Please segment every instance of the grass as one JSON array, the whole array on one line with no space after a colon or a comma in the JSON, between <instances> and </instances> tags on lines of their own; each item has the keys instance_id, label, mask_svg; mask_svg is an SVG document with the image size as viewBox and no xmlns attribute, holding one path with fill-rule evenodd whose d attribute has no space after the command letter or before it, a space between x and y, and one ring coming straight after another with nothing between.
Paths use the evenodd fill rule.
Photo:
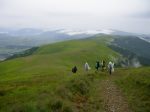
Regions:
<instances>
[{"instance_id":1,"label":"grass","mask_svg":"<svg viewBox=\"0 0 150 112\"><path fill-rule=\"evenodd\" d=\"M10 60L5 61L0 63L0 110L8 112L15 111L27 111L32 112L39 110L49 110L51 103L56 101L56 108L58 103L59 107L61 105L59 101L57 102L57 98L59 100L59 96L56 95L57 88L61 86L69 85L68 82L78 77L82 79L82 75L86 73L83 69L83 64L87 61L94 70L96 60L100 60L104 59L106 60L120 56L119 54L113 51L108 47L106 45L104 38L99 39L99 38L92 39L74 40L47 45L42 46L38 49L31 55L26 57L22 57ZM79 70L76 75L72 75L71 69L75 64ZM66 100L65 108L69 108L71 102ZM69 91L73 91L70 88ZM84 80L83 83L84 85Z\"/></svg>"},{"instance_id":2,"label":"grass","mask_svg":"<svg viewBox=\"0 0 150 112\"><path fill-rule=\"evenodd\" d=\"M130 106L134 112L149 112L150 110L150 68L148 67L142 67L144 68L139 68L137 69L131 68L128 70L122 70L122 69L117 72L117 74L120 76L114 80L117 80L115 81L117 85L121 88L128 101Z\"/></svg>"},{"instance_id":3,"label":"grass","mask_svg":"<svg viewBox=\"0 0 150 112\"><path fill-rule=\"evenodd\" d=\"M106 60L108 62L110 60L114 61L121 56L119 54L108 47L107 45L111 40L109 35L104 37L99 37L87 39L78 40L74 40L47 45L42 46L37 49L32 55L25 57L16 58L11 60L4 61L0 63L0 111L5 112L56 112L54 111L63 112L73 112L79 110L82 112L98 112L103 111L101 96L100 94L101 90L100 82L106 78L106 74L101 72L97 74L94 72L95 66L96 61ZM128 100L134 110L137 111L144 110L145 112L150 109L147 102L148 97L149 85L144 85L149 83L149 68L142 68L140 69L133 69L127 70L121 69L117 70L115 79L117 83L122 89L129 100ZM88 62L92 69L89 73L86 73L83 68L86 61ZM71 71L72 67L76 65L78 69L77 73L73 75ZM141 95L146 98L145 102L140 98L137 98ZM131 81L135 79L137 80L137 84ZM136 92L139 90L143 91L136 95ZM128 84L128 83L132 85L130 89ZM144 102L140 105L141 104L136 102ZM132 73L131 77L128 73ZM140 75L144 73L146 75ZM135 78L133 76L136 74ZM134 99L131 97L134 96Z\"/></svg>"}]
</instances>

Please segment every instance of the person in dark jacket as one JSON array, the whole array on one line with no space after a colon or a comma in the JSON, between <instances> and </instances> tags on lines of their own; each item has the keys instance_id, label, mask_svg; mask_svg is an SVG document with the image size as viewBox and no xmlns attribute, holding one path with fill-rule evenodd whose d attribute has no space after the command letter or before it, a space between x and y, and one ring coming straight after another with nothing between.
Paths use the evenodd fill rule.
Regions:
<instances>
[{"instance_id":1,"label":"person in dark jacket","mask_svg":"<svg viewBox=\"0 0 150 112\"><path fill-rule=\"evenodd\" d=\"M100 69L100 65L99 61L96 61L96 63L95 67L98 72L99 67Z\"/></svg>"},{"instance_id":2,"label":"person in dark jacket","mask_svg":"<svg viewBox=\"0 0 150 112\"><path fill-rule=\"evenodd\" d=\"M77 67L75 65L72 69L72 72L75 73L77 72Z\"/></svg>"},{"instance_id":3,"label":"person in dark jacket","mask_svg":"<svg viewBox=\"0 0 150 112\"><path fill-rule=\"evenodd\" d=\"M102 71L106 70L106 63L103 59L102 64Z\"/></svg>"}]
</instances>

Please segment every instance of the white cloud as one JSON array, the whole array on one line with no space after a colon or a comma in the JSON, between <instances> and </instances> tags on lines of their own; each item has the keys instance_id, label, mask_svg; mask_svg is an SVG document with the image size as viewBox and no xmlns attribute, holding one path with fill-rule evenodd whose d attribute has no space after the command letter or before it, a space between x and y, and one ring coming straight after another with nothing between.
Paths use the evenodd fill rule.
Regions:
<instances>
[{"instance_id":1,"label":"white cloud","mask_svg":"<svg viewBox=\"0 0 150 112\"><path fill-rule=\"evenodd\" d=\"M150 22L149 17L147 12L150 12L150 1L148 0L0 0L0 27L31 27L54 28L58 28L89 29L104 29L102 28L108 29L112 28L113 29L118 29L135 32L139 32L144 33L149 33L148 29L150 29ZM139 15L144 17L145 16L147 18L140 18L139 16L131 17L135 15Z\"/></svg>"},{"instance_id":2,"label":"white cloud","mask_svg":"<svg viewBox=\"0 0 150 112\"><path fill-rule=\"evenodd\" d=\"M84 34L89 34L90 35L102 33L105 34L110 34L114 32L113 30L107 30L109 29L105 30L107 29L99 30L70 30L66 29L68 30L65 29L64 30L60 30L59 33L64 33L69 35L73 35Z\"/></svg>"}]
</instances>

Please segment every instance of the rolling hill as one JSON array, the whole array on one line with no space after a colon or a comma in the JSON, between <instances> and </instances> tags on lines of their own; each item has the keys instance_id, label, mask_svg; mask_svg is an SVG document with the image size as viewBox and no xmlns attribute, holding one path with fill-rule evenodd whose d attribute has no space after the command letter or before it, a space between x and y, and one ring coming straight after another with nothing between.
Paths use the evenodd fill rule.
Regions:
<instances>
[{"instance_id":1,"label":"rolling hill","mask_svg":"<svg viewBox=\"0 0 150 112\"><path fill-rule=\"evenodd\" d=\"M4 30L0 29L0 60L3 60L7 58L12 55L17 53L28 49L34 47L40 46L40 45L52 43L62 41L74 39L84 38L90 36L90 34L78 34L70 35L64 32L61 32L61 30L51 30L45 31L37 29L27 28L23 29L15 30Z\"/></svg>"},{"instance_id":2,"label":"rolling hill","mask_svg":"<svg viewBox=\"0 0 150 112\"><path fill-rule=\"evenodd\" d=\"M27 73L31 71L36 73L39 67L41 68L42 66L45 70L38 71L39 73L42 72L49 70L51 66L57 69L57 66L55 66L55 63L60 67L67 68L65 69L66 71L69 66L69 71L72 66L77 65L78 65L81 69L83 65L87 60L89 63L90 64L95 64L95 61L104 59L105 60L109 60L116 61L117 57L121 57L121 55L110 48L106 46L106 43L110 41L111 41L111 36L107 36L103 37L102 35L102 38L97 37L95 38L90 38L78 40L74 40L56 43L42 46L35 51L31 56L13 59L14 60L5 61L1 63L0 68L7 68L7 64L9 68L13 69L13 71L9 70L10 71L5 73L8 73L26 71ZM28 69L32 66L27 67L29 66L26 65L33 65L32 68L33 69ZM0 74L1 74L6 71L4 70L6 69L1 69L2 72ZM12 66L14 62L16 66ZM54 65L50 65L53 63Z\"/></svg>"},{"instance_id":3,"label":"rolling hill","mask_svg":"<svg viewBox=\"0 0 150 112\"><path fill-rule=\"evenodd\" d=\"M111 38L107 37L109 38L93 38L78 40L74 40L63 42L47 45L42 46L35 51L32 55L26 57L16 58L11 60L5 61L0 63L0 95L0 105L1 110L12 111L14 107L15 108L22 108L20 109L29 108L31 105L31 110L35 108L37 108L33 105L38 103L40 99L36 97L42 97L41 95L47 94L49 96L43 98L43 102L45 103L47 99L48 98L52 100L51 95L55 97L55 95L52 95L56 88L70 80L74 77L71 72L71 68L76 65L78 68L78 72L77 74L82 76L82 74L84 74L83 66L86 61L91 65L92 69L94 69L95 64L96 60L100 60L104 59L107 60L112 59L112 60L120 56L119 54L108 47L107 47L105 42L107 42ZM26 107L21 107L24 105ZM20 107L15 107L18 106Z\"/></svg>"},{"instance_id":4,"label":"rolling hill","mask_svg":"<svg viewBox=\"0 0 150 112\"><path fill-rule=\"evenodd\" d=\"M95 73L95 63L98 59L99 61L104 60L108 63L110 60L116 62L114 63L119 63L118 59L123 58L121 53L115 51L109 46L113 40L112 36L107 35L97 36L90 38L60 42L52 44L44 45L32 51L35 52L26 52L31 55L25 55L25 54L14 57L11 59L1 62L0 63L0 111L11 112L21 112L19 111L28 112L48 112L46 111L55 112L74 112L78 111L83 112L104 111L102 97L101 93L102 91L101 86L102 80L106 80L109 79L107 71ZM120 88L126 92L127 99L129 94L132 98L132 96L128 91L126 83L121 83L127 81L125 76L127 76L130 71L123 69L116 69L116 78L114 74L114 80L118 85L120 82ZM143 83L144 77L143 80L136 79L141 83L148 86L141 86L143 90L147 91L147 87L149 87L149 75L146 75L147 79L145 83ZM88 62L92 69L87 74L83 68L85 62ZM133 110L140 110L140 104L136 106L134 100L129 98L129 102L133 105ZM71 68L76 65L78 69L77 74L72 75ZM147 104L143 106L147 112L149 103L147 100L139 99L138 101L145 102L146 100ZM150 74L149 73L149 68L143 68L142 71L146 70L145 74ZM149 94L140 93L140 94L146 96L142 98L147 98ZM121 75L124 71L124 78L120 77L120 73ZM134 82L130 84L135 88ZM138 73L133 71L132 73ZM136 99L139 96L135 96ZM140 75L137 77L141 77ZM138 70L141 71L141 69Z\"/></svg>"},{"instance_id":5,"label":"rolling hill","mask_svg":"<svg viewBox=\"0 0 150 112\"><path fill-rule=\"evenodd\" d=\"M141 65L145 65L149 66L150 64L150 52L149 54L150 48L150 43L135 36L116 36L110 46L111 48L117 52L121 53L122 55L128 59L128 64L132 65L133 66L137 66L141 64Z\"/></svg>"},{"instance_id":6,"label":"rolling hill","mask_svg":"<svg viewBox=\"0 0 150 112\"><path fill-rule=\"evenodd\" d=\"M14 29L0 28L0 60L3 60L7 58L12 55L25 50L42 45L47 44L63 41L75 39L80 39L89 37L93 37L95 35L108 35L117 37L121 37L124 36L129 37L133 36L137 37L141 39L149 42L149 35L143 35L126 32L121 31L117 30L108 29L98 30L75 30L59 29L55 30L49 29L41 30L43 29L26 28L20 29Z\"/></svg>"}]
</instances>

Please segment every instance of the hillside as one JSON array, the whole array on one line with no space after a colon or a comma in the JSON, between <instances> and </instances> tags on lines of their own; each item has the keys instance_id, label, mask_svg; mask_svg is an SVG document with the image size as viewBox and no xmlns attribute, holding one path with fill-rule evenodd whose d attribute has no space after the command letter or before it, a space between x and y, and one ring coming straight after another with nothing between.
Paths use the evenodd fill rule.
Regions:
<instances>
[{"instance_id":1,"label":"hillside","mask_svg":"<svg viewBox=\"0 0 150 112\"><path fill-rule=\"evenodd\" d=\"M150 67L141 67L143 68L133 69L121 69L119 70L115 73L116 77L114 78L115 82L121 89L127 99L128 102L133 111L134 112L149 112L150 110L150 74Z\"/></svg>"},{"instance_id":2,"label":"hillside","mask_svg":"<svg viewBox=\"0 0 150 112\"><path fill-rule=\"evenodd\" d=\"M0 71L1 95L1 106L0 106L2 109L6 109L8 107L20 104L27 105L33 105L40 99L36 97L42 97L41 94L48 94L46 93L53 94L53 89L54 91L57 87L71 78L72 78L72 74L71 71L72 67L76 65L78 68L78 75L80 74L84 74L83 66L86 61L91 65L92 69L94 69L95 63L96 60L100 60L104 59L107 60L112 58L113 59L119 56L119 54L115 52L108 47L106 46L105 41L109 39L109 36L107 39L101 38L85 39L79 40L75 40L63 42L47 45L45 45L37 49L33 54L29 56L6 61L0 63ZM43 97L45 98L44 103L47 98ZM10 99L15 99L13 100L8 100ZM49 95L47 96L50 97Z\"/></svg>"},{"instance_id":3,"label":"hillside","mask_svg":"<svg viewBox=\"0 0 150 112\"><path fill-rule=\"evenodd\" d=\"M150 52L149 54L150 48L150 43L144 40L134 36L116 36L113 41L109 46L115 51L119 53L124 57L125 61L122 60L121 63L121 65L127 66L131 66L138 67L142 65L147 66L149 66L150 64Z\"/></svg>"},{"instance_id":4,"label":"hillside","mask_svg":"<svg viewBox=\"0 0 150 112\"><path fill-rule=\"evenodd\" d=\"M138 56L139 56L150 59L150 53L147 51L150 51L150 43L140 39L140 38L132 36L126 36L128 37L123 37L115 39L114 44L118 45L118 46L123 48L129 50L134 53Z\"/></svg>"},{"instance_id":5,"label":"hillside","mask_svg":"<svg viewBox=\"0 0 150 112\"><path fill-rule=\"evenodd\" d=\"M10 68L14 70L10 71L12 70L9 70L10 73L18 71L17 72L17 74L20 70L20 72L25 71L22 73L27 73L31 71L34 72L38 72L36 71L39 70L38 73L43 72L43 70L44 69L47 70L51 69L51 66L53 66L53 69L56 68L56 70L59 64L59 67L64 67L64 71L68 69L72 68L72 66L76 65L82 68L83 64L87 61L90 63L88 64L94 65L96 60L102 60L102 59L106 60L110 59L113 61L115 61L117 57L121 56L119 54L108 47L106 45L107 40L111 39L110 38L108 35L108 38L104 39L105 38L91 38L79 40L75 40L63 42L47 45L45 45L39 48L30 56L21 58L17 58L13 60L5 61L0 65L1 67L2 68ZM8 70L4 69L1 69L2 71L0 74L4 73ZM28 69L31 67L32 65L32 69ZM41 68L41 69L37 69L40 67ZM13 65L15 62L15 66ZM41 66L38 65L43 65Z\"/></svg>"},{"instance_id":6,"label":"hillside","mask_svg":"<svg viewBox=\"0 0 150 112\"><path fill-rule=\"evenodd\" d=\"M30 28L26 28L22 29L0 29L0 60L3 60L17 53L24 51L33 47L37 47L46 44L55 43L57 42L75 39L80 39L90 37L95 37L95 35L103 36L108 35L111 37L115 38L118 37L117 41L116 39L115 42L116 43L121 42L123 46L118 45L123 48L125 44L123 44L125 42L129 41L128 46L132 46L132 43L133 41L136 45L137 47L138 48L136 49L132 47L131 49L137 53L135 54L139 54L137 49L138 49L141 48L141 49L147 47L147 43L149 36L144 35L140 35L127 32L123 32L123 31L107 29L101 30L67 30L63 29L51 30L34 29ZM141 57L140 61L143 61L144 59L144 65L147 64L148 66L147 59L147 58L141 56L140 59ZM137 37L133 39L133 40L129 37ZM146 55L148 58L149 56L148 54L148 56ZM126 39L123 38L126 37Z\"/></svg>"},{"instance_id":7,"label":"hillside","mask_svg":"<svg viewBox=\"0 0 150 112\"><path fill-rule=\"evenodd\" d=\"M101 84L103 84L103 81L110 80L107 71L95 73L95 62L98 60L106 60L107 64L109 60L117 62L117 59L121 59L121 54L118 53L112 50L107 44L111 44L109 43L112 42L112 37L106 35L101 37L97 36L93 38L88 38L84 39L61 42L53 44L45 45L38 48L32 53L28 56L24 55L20 57L1 62L0 65L0 111L11 112L21 112L19 111L28 112L45 112L49 111L56 112L74 112L78 111L83 112L88 112L104 111L105 109L103 102L103 90ZM122 80L122 72L124 72L124 76L128 76L128 70L121 69L117 69L115 73L118 75L114 76L111 80L120 83L120 80L127 81L124 77ZM84 63L87 61L92 69L92 70L87 73L83 70ZM129 103L133 105L132 109L136 111L141 105L137 106L134 104L134 100L129 99ZM77 74L72 75L71 68L76 65L78 69ZM148 107L149 103L145 98L148 103L142 108L147 108L145 112L150 109ZM120 88L126 87L126 83L121 83ZM149 68L148 68L144 74L149 74ZM147 86L143 86L142 90L147 90ZM149 94L142 94L147 98ZM131 93L126 92L125 96ZM147 80L147 84L149 85L149 80ZM138 101L143 101L143 99L139 99ZM147 68L143 68L143 72L144 70ZM136 74L138 72L132 72ZM145 78L149 78L149 75ZM136 95L135 98L139 98Z\"/></svg>"},{"instance_id":8,"label":"hillside","mask_svg":"<svg viewBox=\"0 0 150 112\"><path fill-rule=\"evenodd\" d=\"M6 29L7 30L0 29L0 60L3 60L7 58L12 55L30 48L40 46L46 44L62 41L74 39L76 39L88 37L95 34L75 34L71 35L66 32L65 31L60 29L61 30L48 30L46 31L38 29L26 28L24 29Z\"/></svg>"}]
</instances>

